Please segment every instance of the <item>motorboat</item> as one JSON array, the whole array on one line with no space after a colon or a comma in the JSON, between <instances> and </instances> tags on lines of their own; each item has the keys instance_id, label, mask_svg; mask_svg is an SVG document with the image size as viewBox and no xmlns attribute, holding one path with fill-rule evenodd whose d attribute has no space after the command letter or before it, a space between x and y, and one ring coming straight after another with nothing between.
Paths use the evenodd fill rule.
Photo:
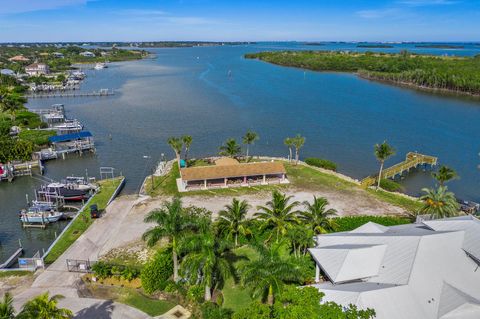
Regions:
<instances>
[{"instance_id":1,"label":"motorboat","mask_svg":"<svg viewBox=\"0 0 480 319\"><path fill-rule=\"evenodd\" d=\"M32 206L26 210L22 210L20 213L20 220L25 223L42 223L42 224L55 222L63 217L63 213L57 211L50 205L37 205Z\"/></svg>"},{"instance_id":2,"label":"motorboat","mask_svg":"<svg viewBox=\"0 0 480 319\"><path fill-rule=\"evenodd\" d=\"M98 186L92 183L87 182L84 177L73 176L69 176L67 177L66 177L64 182L67 188L72 189L77 189L87 191L97 190Z\"/></svg>"},{"instance_id":3,"label":"motorboat","mask_svg":"<svg viewBox=\"0 0 480 319\"><path fill-rule=\"evenodd\" d=\"M93 68L96 70L100 70L106 68L107 68L107 64L105 63L96 63L95 67Z\"/></svg>"},{"instance_id":4,"label":"motorboat","mask_svg":"<svg viewBox=\"0 0 480 319\"><path fill-rule=\"evenodd\" d=\"M59 196L63 197L65 201L81 201L88 198L88 191L76 188L75 188L71 185L60 183L51 183L46 186L46 189L48 192L57 194Z\"/></svg>"}]
</instances>

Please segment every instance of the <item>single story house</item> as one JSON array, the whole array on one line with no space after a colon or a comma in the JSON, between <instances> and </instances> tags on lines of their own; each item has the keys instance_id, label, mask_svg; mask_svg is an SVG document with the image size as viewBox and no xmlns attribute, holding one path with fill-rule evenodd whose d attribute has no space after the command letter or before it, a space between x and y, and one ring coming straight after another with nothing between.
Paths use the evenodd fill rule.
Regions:
<instances>
[{"instance_id":1,"label":"single story house","mask_svg":"<svg viewBox=\"0 0 480 319\"><path fill-rule=\"evenodd\" d=\"M44 63L34 63L25 67L25 71L28 75L32 76L45 75L50 73L50 71L48 65Z\"/></svg>"},{"instance_id":2,"label":"single story house","mask_svg":"<svg viewBox=\"0 0 480 319\"><path fill-rule=\"evenodd\" d=\"M63 59L64 58L64 54L60 52L53 52L52 54L54 58L59 58Z\"/></svg>"},{"instance_id":3,"label":"single story house","mask_svg":"<svg viewBox=\"0 0 480 319\"><path fill-rule=\"evenodd\" d=\"M289 183L283 163L279 162L266 162L240 163L233 159L223 158L216 161L215 165L196 167L180 168L180 177L177 181L177 185L180 192L203 189L236 187L258 185L278 184L283 183Z\"/></svg>"},{"instance_id":4,"label":"single story house","mask_svg":"<svg viewBox=\"0 0 480 319\"><path fill-rule=\"evenodd\" d=\"M16 55L18 56L14 56L8 59L11 62L27 62L30 60L22 55Z\"/></svg>"},{"instance_id":5,"label":"single story house","mask_svg":"<svg viewBox=\"0 0 480 319\"><path fill-rule=\"evenodd\" d=\"M80 55L84 57L95 57L95 54L93 52L87 51L83 51L85 52L81 52Z\"/></svg>"},{"instance_id":6,"label":"single story house","mask_svg":"<svg viewBox=\"0 0 480 319\"><path fill-rule=\"evenodd\" d=\"M9 69L1 69L0 72L0 74L5 75L11 76L15 76L15 72L13 70Z\"/></svg>"},{"instance_id":7,"label":"single story house","mask_svg":"<svg viewBox=\"0 0 480 319\"><path fill-rule=\"evenodd\" d=\"M470 215L457 217L433 220L421 220L413 224L388 227L371 222L365 224L351 231L316 236L316 247L308 250L316 263L316 282L315 287L325 294L322 302L332 301L345 306L351 304L363 309L372 308L376 311L376 319L449 319L458 318L467 319L480 318L480 220ZM323 282L319 279L321 274L329 280Z\"/></svg>"}]
</instances>

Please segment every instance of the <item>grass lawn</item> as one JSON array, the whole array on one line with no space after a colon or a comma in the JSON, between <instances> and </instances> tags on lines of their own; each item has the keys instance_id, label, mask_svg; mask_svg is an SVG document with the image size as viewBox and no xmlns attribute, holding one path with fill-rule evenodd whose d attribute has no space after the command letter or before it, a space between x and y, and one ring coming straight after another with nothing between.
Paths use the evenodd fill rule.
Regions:
<instances>
[{"instance_id":1,"label":"grass lawn","mask_svg":"<svg viewBox=\"0 0 480 319\"><path fill-rule=\"evenodd\" d=\"M409 198L379 189L378 191L371 189L366 190L372 195L383 201L403 208L410 212L416 212L424 205L420 200L413 200Z\"/></svg>"},{"instance_id":2,"label":"grass lawn","mask_svg":"<svg viewBox=\"0 0 480 319\"><path fill-rule=\"evenodd\" d=\"M28 271L14 270L16 271L0 271L0 278L2 278L14 276L20 277L21 276L32 276L34 272Z\"/></svg>"},{"instance_id":3,"label":"grass lawn","mask_svg":"<svg viewBox=\"0 0 480 319\"><path fill-rule=\"evenodd\" d=\"M19 138L23 140L29 141L38 146L47 145L49 141L48 140L49 137L56 135L56 132L52 130L22 130L19 134Z\"/></svg>"},{"instance_id":4,"label":"grass lawn","mask_svg":"<svg viewBox=\"0 0 480 319\"><path fill-rule=\"evenodd\" d=\"M115 177L117 178L99 181L100 187L100 191L95 194L89 205L81 212L80 216L71 222L72 223L70 227L57 242L45 259L45 263L50 264L52 263L76 241L80 236L93 222L90 216L90 205L97 204L100 211L106 208L108 201L120 184L123 177Z\"/></svg>"},{"instance_id":5,"label":"grass lawn","mask_svg":"<svg viewBox=\"0 0 480 319\"><path fill-rule=\"evenodd\" d=\"M176 304L169 301L156 299L145 296L139 290L132 288L94 284L87 284L87 288L94 298L111 300L131 306L140 310L151 316L158 316L163 314L173 308Z\"/></svg>"}]
</instances>

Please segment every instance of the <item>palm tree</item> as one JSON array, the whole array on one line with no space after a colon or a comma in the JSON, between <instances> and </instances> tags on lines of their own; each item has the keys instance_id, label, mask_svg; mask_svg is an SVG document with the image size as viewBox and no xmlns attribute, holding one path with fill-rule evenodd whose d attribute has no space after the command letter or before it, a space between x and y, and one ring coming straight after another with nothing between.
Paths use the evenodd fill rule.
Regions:
<instances>
[{"instance_id":1,"label":"palm tree","mask_svg":"<svg viewBox=\"0 0 480 319\"><path fill-rule=\"evenodd\" d=\"M246 146L246 158L248 162L249 160L249 147L252 143L253 145L255 141L259 139L259 137L257 133L249 130L244 136L243 139L243 144L247 145Z\"/></svg>"},{"instance_id":2,"label":"palm tree","mask_svg":"<svg viewBox=\"0 0 480 319\"><path fill-rule=\"evenodd\" d=\"M0 99L0 108L4 111L8 111L12 114L12 118L14 122L16 118L16 112L21 109L26 101L23 97L15 93L8 93L3 95Z\"/></svg>"},{"instance_id":3,"label":"palm tree","mask_svg":"<svg viewBox=\"0 0 480 319\"><path fill-rule=\"evenodd\" d=\"M292 139L292 144L295 149L295 165L297 165L299 160L299 152L300 148L304 146L305 141L305 137L300 136L302 135L297 134L297 136Z\"/></svg>"},{"instance_id":4,"label":"palm tree","mask_svg":"<svg viewBox=\"0 0 480 319\"><path fill-rule=\"evenodd\" d=\"M12 295L8 292L3 296L3 300L0 303L0 319L13 319L15 316L15 310L13 306L13 299Z\"/></svg>"},{"instance_id":5,"label":"palm tree","mask_svg":"<svg viewBox=\"0 0 480 319\"><path fill-rule=\"evenodd\" d=\"M64 297L60 295L57 295L50 297L48 292L40 295L29 301L24 305L22 310L16 318L23 319L28 319L32 318L41 319L60 319L73 318L73 313L71 310L64 308L58 308L58 300Z\"/></svg>"},{"instance_id":6,"label":"palm tree","mask_svg":"<svg viewBox=\"0 0 480 319\"><path fill-rule=\"evenodd\" d=\"M181 152L183 145L182 141L180 138L176 137L170 137L169 139L168 137L167 143L171 146L175 153L176 157L177 163L180 169L180 162Z\"/></svg>"},{"instance_id":7,"label":"palm tree","mask_svg":"<svg viewBox=\"0 0 480 319\"><path fill-rule=\"evenodd\" d=\"M312 203L306 201L303 203L306 207L306 211L301 211L299 218L309 225L313 231L317 234L322 234L326 233L330 231L336 231L337 226L333 218L331 217L336 216L337 211L331 208L327 210L328 200L322 197L318 198L315 195Z\"/></svg>"},{"instance_id":8,"label":"palm tree","mask_svg":"<svg viewBox=\"0 0 480 319\"><path fill-rule=\"evenodd\" d=\"M205 286L205 290L204 297L205 301L211 301L212 289L221 288L226 280L232 276L235 276L235 269L233 265L234 255L231 250L230 243L227 241L218 240L211 227L208 230L194 235L182 241L181 251L186 254L182 262L182 270L186 277L192 282L201 283Z\"/></svg>"},{"instance_id":9,"label":"palm tree","mask_svg":"<svg viewBox=\"0 0 480 319\"><path fill-rule=\"evenodd\" d=\"M382 177L382 173L385 160L389 158L391 156L395 154L395 150L385 141L381 144L376 144L374 147L374 153L377 159L380 163L380 168L378 178L377 191L380 186L380 184Z\"/></svg>"},{"instance_id":10,"label":"palm tree","mask_svg":"<svg viewBox=\"0 0 480 319\"><path fill-rule=\"evenodd\" d=\"M307 254L307 248L314 246L314 231L307 225L296 225L290 229L287 235L288 239L289 239L294 256L298 258Z\"/></svg>"},{"instance_id":11,"label":"palm tree","mask_svg":"<svg viewBox=\"0 0 480 319\"><path fill-rule=\"evenodd\" d=\"M297 215L299 213L293 209L299 205L299 201L290 202L293 196L287 196L279 192L278 190L274 190L272 194L272 199L266 203L266 206L258 206L257 208L260 212L255 213L255 217L264 222L264 228L270 227L275 234L276 232L276 242L278 243L280 235L286 235L287 231L293 226L291 225L298 223Z\"/></svg>"},{"instance_id":12,"label":"palm tree","mask_svg":"<svg viewBox=\"0 0 480 319\"><path fill-rule=\"evenodd\" d=\"M184 135L182 138L183 145L185 146L185 154L184 158L186 162L188 159L188 153L193 140L192 136L188 135Z\"/></svg>"},{"instance_id":13,"label":"palm tree","mask_svg":"<svg viewBox=\"0 0 480 319\"><path fill-rule=\"evenodd\" d=\"M195 227L183 209L181 200L177 197L174 197L171 202L167 201L164 203L162 208L152 211L145 217L144 222L149 223L153 222L158 225L149 229L144 233L142 238L146 241L148 246L153 247L161 238L167 238L172 247L172 259L174 267L174 280L176 283L179 279L178 273L179 267L178 257L179 249L179 241L185 237L186 233Z\"/></svg>"},{"instance_id":14,"label":"palm tree","mask_svg":"<svg viewBox=\"0 0 480 319\"><path fill-rule=\"evenodd\" d=\"M441 166L438 171L439 172L433 173L432 172L432 176L439 182L440 186L444 186L445 183L449 181L458 177L457 173L451 168L447 166Z\"/></svg>"},{"instance_id":15,"label":"palm tree","mask_svg":"<svg viewBox=\"0 0 480 319\"><path fill-rule=\"evenodd\" d=\"M289 137L288 137L284 139L284 144L288 147L289 151L289 160L291 163L292 159L292 153L293 139Z\"/></svg>"},{"instance_id":16,"label":"palm tree","mask_svg":"<svg viewBox=\"0 0 480 319\"><path fill-rule=\"evenodd\" d=\"M459 209L459 205L455 197L454 193L447 191L447 187L443 186L439 186L437 190L433 189L423 188L422 190L426 194L420 197L424 204L422 208L420 209L420 213L429 215L435 218L442 218L454 216L458 215Z\"/></svg>"},{"instance_id":17,"label":"palm tree","mask_svg":"<svg viewBox=\"0 0 480 319\"><path fill-rule=\"evenodd\" d=\"M238 144L235 139L231 138L230 138L228 139L227 139L224 145L220 146L220 155L225 156L231 157L235 157L241 152L241 148Z\"/></svg>"},{"instance_id":18,"label":"palm tree","mask_svg":"<svg viewBox=\"0 0 480 319\"><path fill-rule=\"evenodd\" d=\"M253 245L260 255L258 259L253 260L246 263L240 267L240 273L243 285L251 289L253 298L263 297L269 305L273 305L275 295L282 290L283 286L287 283L300 283L302 276L301 267L296 263L294 259L290 257L282 258L281 250L284 245L281 243L269 246L261 245Z\"/></svg>"},{"instance_id":19,"label":"palm tree","mask_svg":"<svg viewBox=\"0 0 480 319\"><path fill-rule=\"evenodd\" d=\"M250 207L246 200L240 201L234 197L231 204L225 205L225 209L219 212L219 222L218 222L220 229L228 233L227 237L234 237L235 248L238 246L238 235L241 234L245 236L251 233L247 226L247 221L246 216Z\"/></svg>"}]
</instances>

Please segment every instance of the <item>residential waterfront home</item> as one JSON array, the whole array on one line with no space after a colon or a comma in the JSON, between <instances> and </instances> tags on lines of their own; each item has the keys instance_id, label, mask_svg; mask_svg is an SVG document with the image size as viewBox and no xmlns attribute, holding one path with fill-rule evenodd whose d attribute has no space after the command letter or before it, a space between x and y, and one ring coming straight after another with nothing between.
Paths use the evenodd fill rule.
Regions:
<instances>
[{"instance_id":1,"label":"residential waterfront home","mask_svg":"<svg viewBox=\"0 0 480 319\"><path fill-rule=\"evenodd\" d=\"M52 54L54 58L59 58L63 59L64 58L64 54L60 52L53 52Z\"/></svg>"},{"instance_id":2,"label":"residential waterfront home","mask_svg":"<svg viewBox=\"0 0 480 319\"><path fill-rule=\"evenodd\" d=\"M45 75L50 73L50 71L48 65L44 63L34 63L25 67L25 71L28 75L32 76Z\"/></svg>"},{"instance_id":3,"label":"residential waterfront home","mask_svg":"<svg viewBox=\"0 0 480 319\"><path fill-rule=\"evenodd\" d=\"M13 70L9 69L1 69L0 72L0 74L5 75L11 76L15 76L15 72Z\"/></svg>"},{"instance_id":4,"label":"residential waterfront home","mask_svg":"<svg viewBox=\"0 0 480 319\"><path fill-rule=\"evenodd\" d=\"M22 55L16 55L18 56L14 56L8 59L11 62L27 62L30 60Z\"/></svg>"},{"instance_id":5,"label":"residential waterfront home","mask_svg":"<svg viewBox=\"0 0 480 319\"><path fill-rule=\"evenodd\" d=\"M80 55L84 57L95 57L95 54L93 52L87 51L83 51L85 52L81 52Z\"/></svg>"},{"instance_id":6,"label":"residential waterfront home","mask_svg":"<svg viewBox=\"0 0 480 319\"><path fill-rule=\"evenodd\" d=\"M316 263L316 282L313 286L325 294L323 302L331 301L344 305L352 304L364 309L373 308L376 312L376 319L437 319L458 318L467 319L480 318L480 221L472 215L434 220L422 220L414 224L389 227L370 222L349 232L343 232L320 235L316 238L317 246L309 250ZM322 273L328 280L324 282L319 281Z\"/></svg>"}]
</instances>

